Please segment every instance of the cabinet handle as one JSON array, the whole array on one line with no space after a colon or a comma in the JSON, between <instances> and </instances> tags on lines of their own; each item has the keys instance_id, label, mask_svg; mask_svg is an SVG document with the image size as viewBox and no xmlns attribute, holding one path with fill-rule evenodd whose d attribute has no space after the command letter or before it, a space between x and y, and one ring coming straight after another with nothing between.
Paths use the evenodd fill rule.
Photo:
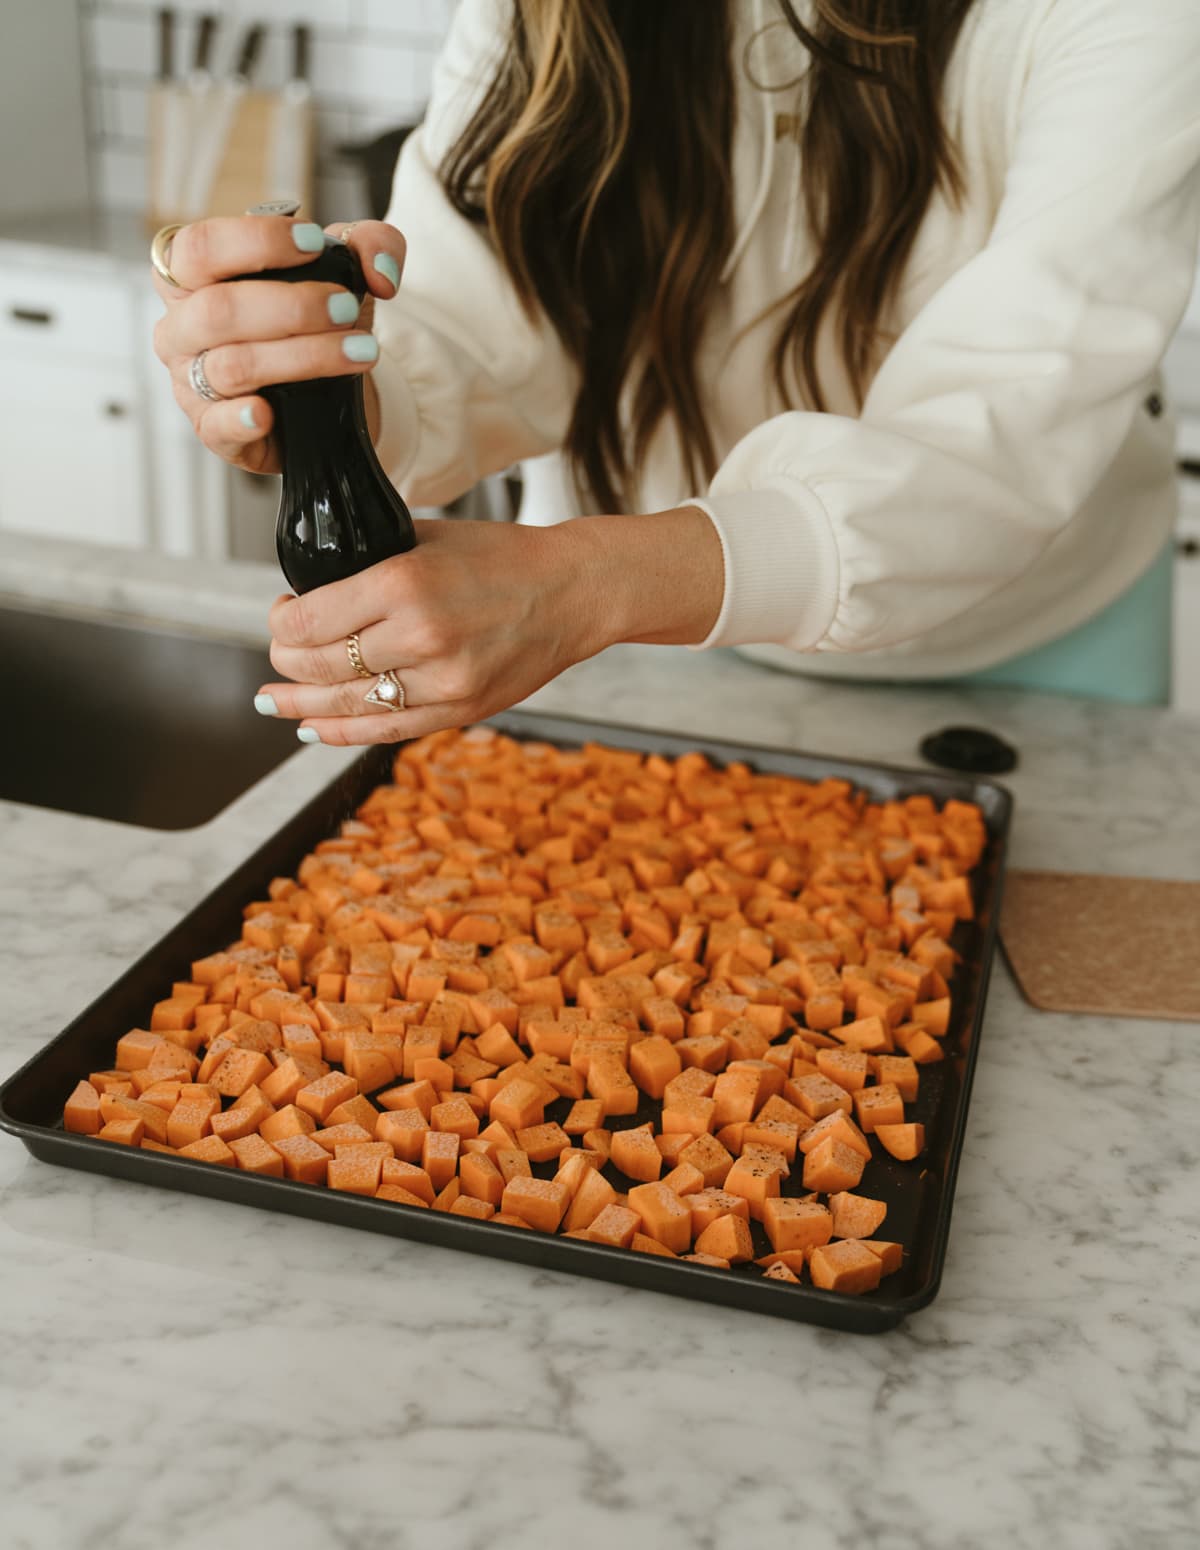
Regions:
<instances>
[{"instance_id":1,"label":"cabinet handle","mask_svg":"<svg viewBox=\"0 0 1200 1550\"><path fill-rule=\"evenodd\" d=\"M1177 470L1179 474L1187 478L1200 478L1200 458L1184 457L1177 462Z\"/></svg>"},{"instance_id":2,"label":"cabinet handle","mask_svg":"<svg viewBox=\"0 0 1200 1550\"><path fill-rule=\"evenodd\" d=\"M118 401L109 401L104 404L103 413L108 417L114 419L122 418L127 416L129 412L128 406Z\"/></svg>"},{"instance_id":3,"label":"cabinet handle","mask_svg":"<svg viewBox=\"0 0 1200 1550\"><path fill-rule=\"evenodd\" d=\"M1178 539L1176 545L1176 554L1182 558L1193 559L1200 555L1200 541L1194 538Z\"/></svg>"},{"instance_id":4,"label":"cabinet handle","mask_svg":"<svg viewBox=\"0 0 1200 1550\"><path fill-rule=\"evenodd\" d=\"M9 315L15 322L33 325L44 326L52 325L54 321L54 314L46 310L15 305L9 307Z\"/></svg>"}]
</instances>

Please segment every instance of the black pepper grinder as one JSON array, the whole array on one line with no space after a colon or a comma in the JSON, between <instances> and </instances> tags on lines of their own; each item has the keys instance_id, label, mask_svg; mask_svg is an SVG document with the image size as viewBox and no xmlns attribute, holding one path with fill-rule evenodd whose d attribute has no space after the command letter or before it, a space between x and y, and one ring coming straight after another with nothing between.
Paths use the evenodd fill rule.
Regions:
<instances>
[{"instance_id":1,"label":"black pepper grinder","mask_svg":"<svg viewBox=\"0 0 1200 1550\"><path fill-rule=\"evenodd\" d=\"M355 375L264 386L262 393L272 407L282 469L280 502L276 527L276 552L285 577L297 595L347 577L416 545L416 534L410 512L378 461L366 422L363 377ZM348 289L361 303L367 291L362 269L350 246L326 235L324 250L307 264L242 277L247 279L328 282ZM248 214L292 217L300 206L289 200L255 205Z\"/></svg>"}]
</instances>

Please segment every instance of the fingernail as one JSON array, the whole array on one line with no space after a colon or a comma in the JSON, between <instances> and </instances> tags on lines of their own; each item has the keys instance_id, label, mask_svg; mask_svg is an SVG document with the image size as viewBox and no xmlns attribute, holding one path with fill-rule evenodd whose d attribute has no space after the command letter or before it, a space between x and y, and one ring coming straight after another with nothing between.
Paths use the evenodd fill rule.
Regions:
<instances>
[{"instance_id":1,"label":"fingernail","mask_svg":"<svg viewBox=\"0 0 1200 1550\"><path fill-rule=\"evenodd\" d=\"M293 241L300 251L308 253L317 253L322 251L324 247L324 234L320 226L313 223L295 223L291 229Z\"/></svg>"},{"instance_id":2,"label":"fingernail","mask_svg":"<svg viewBox=\"0 0 1200 1550\"><path fill-rule=\"evenodd\" d=\"M342 291L329 296L327 304L329 317L334 324L343 325L354 323L358 315L359 307L356 299L349 291Z\"/></svg>"},{"instance_id":3,"label":"fingernail","mask_svg":"<svg viewBox=\"0 0 1200 1550\"><path fill-rule=\"evenodd\" d=\"M396 261L390 254L382 253L374 258L374 268L388 280L394 290L398 289L400 282L400 270Z\"/></svg>"},{"instance_id":4,"label":"fingernail","mask_svg":"<svg viewBox=\"0 0 1200 1550\"><path fill-rule=\"evenodd\" d=\"M300 741L310 744L320 742L320 737L317 731L309 727L301 727L297 731L297 736Z\"/></svg>"},{"instance_id":5,"label":"fingernail","mask_svg":"<svg viewBox=\"0 0 1200 1550\"><path fill-rule=\"evenodd\" d=\"M350 334L342 340L343 354L353 362L373 362L378 358L379 350L378 341L372 334Z\"/></svg>"},{"instance_id":6,"label":"fingernail","mask_svg":"<svg viewBox=\"0 0 1200 1550\"><path fill-rule=\"evenodd\" d=\"M254 708L261 716L278 716L278 708L272 696L261 692L254 697Z\"/></svg>"},{"instance_id":7,"label":"fingernail","mask_svg":"<svg viewBox=\"0 0 1200 1550\"><path fill-rule=\"evenodd\" d=\"M248 405L242 407L239 413L239 418L242 425L247 429L254 430L258 428L252 408ZM267 713L274 714L273 710Z\"/></svg>"}]
</instances>

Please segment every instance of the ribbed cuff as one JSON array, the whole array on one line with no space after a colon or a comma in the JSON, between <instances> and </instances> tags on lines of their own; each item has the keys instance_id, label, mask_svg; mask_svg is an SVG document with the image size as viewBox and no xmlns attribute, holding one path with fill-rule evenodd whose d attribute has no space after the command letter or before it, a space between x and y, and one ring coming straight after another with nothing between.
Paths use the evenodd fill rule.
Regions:
<instances>
[{"instance_id":1,"label":"ribbed cuff","mask_svg":"<svg viewBox=\"0 0 1200 1550\"><path fill-rule=\"evenodd\" d=\"M759 643L778 643L798 651L814 650L829 631L838 605L839 557L829 520L818 498L802 484L789 484L787 488L772 487L724 493L680 502L704 511L716 528L723 550L726 583L721 611L708 637L691 649Z\"/></svg>"}]
</instances>

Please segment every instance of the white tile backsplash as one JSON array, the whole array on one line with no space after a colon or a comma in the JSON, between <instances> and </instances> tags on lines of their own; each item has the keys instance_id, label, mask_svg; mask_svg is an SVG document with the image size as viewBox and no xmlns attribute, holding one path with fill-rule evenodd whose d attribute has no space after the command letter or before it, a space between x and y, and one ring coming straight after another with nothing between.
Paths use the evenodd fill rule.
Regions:
<instances>
[{"instance_id":1,"label":"white tile backsplash","mask_svg":"<svg viewBox=\"0 0 1200 1550\"><path fill-rule=\"evenodd\" d=\"M174 0L176 70L182 74L191 60L197 15L211 11L222 18L213 50L213 67L218 74L230 68L245 26L261 20L269 27L253 84L271 88L287 80L291 58L290 26L301 21L311 26L311 77L318 110L317 183L318 213L325 221L361 211L364 199L357 173L337 153L337 146L419 118L428 96L434 62L453 13L455 0ZM148 121L146 95L157 71L157 0L80 0L91 113L92 159L101 203L119 209L140 209L145 201Z\"/></svg>"}]
</instances>

